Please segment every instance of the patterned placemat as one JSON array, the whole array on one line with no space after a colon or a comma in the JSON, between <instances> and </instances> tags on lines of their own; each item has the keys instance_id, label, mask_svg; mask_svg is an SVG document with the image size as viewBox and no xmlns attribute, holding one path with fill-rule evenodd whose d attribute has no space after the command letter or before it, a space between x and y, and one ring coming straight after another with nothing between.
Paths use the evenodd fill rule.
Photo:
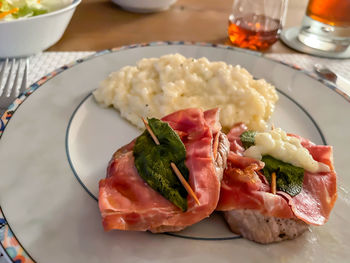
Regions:
<instances>
[{"instance_id":1,"label":"patterned placemat","mask_svg":"<svg viewBox=\"0 0 350 263\"><path fill-rule=\"evenodd\" d=\"M320 64L325 65L333 71L338 74L349 80L350 80L350 59L329 59L312 56L304 54L266 54L265 56L272 59L284 62L284 63L296 66L306 71L313 72L313 66L316 64Z\"/></svg>"}]
</instances>

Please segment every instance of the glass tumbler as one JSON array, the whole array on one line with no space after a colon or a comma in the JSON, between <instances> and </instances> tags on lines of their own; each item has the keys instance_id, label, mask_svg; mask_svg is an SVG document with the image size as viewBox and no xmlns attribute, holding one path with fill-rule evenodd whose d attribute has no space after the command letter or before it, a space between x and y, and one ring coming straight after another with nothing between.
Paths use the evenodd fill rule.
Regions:
<instances>
[{"instance_id":1,"label":"glass tumbler","mask_svg":"<svg viewBox=\"0 0 350 263\"><path fill-rule=\"evenodd\" d=\"M307 46L317 49L330 52L342 52L348 48L350 44L350 0L309 0L307 8L298 37L299 41L300 41Z\"/></svg>"},{"instance_id":2,"label":"glass tumbler","mask_svg":"<svg viewBox=\"0 0 350 263\"><path fill-rule=\"evenodd\" d=\"M233 0L232 11L229 17L228 35L230 40L233 45L243 48L246 48L259 51L267 49L277 41L283 25L287 6L288 0Z\"/></svg>"}]
</instances>

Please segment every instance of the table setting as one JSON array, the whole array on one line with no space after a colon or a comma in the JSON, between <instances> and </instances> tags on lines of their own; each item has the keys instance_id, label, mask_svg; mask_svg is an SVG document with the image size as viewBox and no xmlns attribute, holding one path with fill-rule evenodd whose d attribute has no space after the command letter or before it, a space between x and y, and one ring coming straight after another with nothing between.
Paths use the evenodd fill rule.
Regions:
<instances>
[{"instance_id":1,"label":"table setting","mask_svg":"<svg viewBox=\"0 0 350 263\"><path fill-rule=\"evenodd\" d=\"M313 0L227 0L218 2L189 0L82 0L0 0L0 133L0 263L56 262L228 262L233 260L249 262L345 262L349 256L350 232L346 226L350 213L349 147L350 143L350 23L349 18L350 4L340 0L325 1ZM230 170L241 158L253 158L247 152L258 143L258 134L280 132L280 128L286 131L279 138L294 144L281 150L295 151L301 146L318 165L317 171L306 170L297 195L282 190L280 177L290 154L284 154L283 164L268 177L266 155L254 162L261 170L252 171L240 164L232 170L242 185L233 188ZM169 142L153 126L156 118L163 120L184 146L187 161L174 161L173 172L185 194L186 208L180 206L148 181L138 164L138 155L147 154L146 146L137 154L135 149L143 135L157 148ZM220 208L224 198L228 187L235 189L236 209L261 212L252 219L247 216L234 227L227 211ZM242 135L233 143L236 124L255 134L253 146L245 146ZM213 165L212 158L220 181L206 184ZM200 142L192 142L201 149L192 148L191 140L200 134L199 126L206 130ZM254 196L242 202L248 190L263 197L253 205ZM229 145L225 156L221 134L227 135ZM209 149L210 164L203 161L204 148ZM272 208L272 199L283 203L283 208ZM279 233L273 240L265 226ZM247 222L254 222L247 233L242 230ZM302 159L299 154L298 164L289 169L301 169ZM166 203L152 199L155 193L165 199ZM222 170L218 169L218 155L223 159ZM163 158L171 148L166 148L157 158ZM190 126L199 124L192 136ZM213 114L212 109L220 107L222 112ZM210 198L215 198L215 204L209 209ZM168 154L174 158L180 150ZM248 179L242 179L242 173L248 173ZM145 182L133 177L137 173ZM203 146L210 136L212 141ZM200 164L192 164L198 158Z\"/></svg>"}]
</instances>

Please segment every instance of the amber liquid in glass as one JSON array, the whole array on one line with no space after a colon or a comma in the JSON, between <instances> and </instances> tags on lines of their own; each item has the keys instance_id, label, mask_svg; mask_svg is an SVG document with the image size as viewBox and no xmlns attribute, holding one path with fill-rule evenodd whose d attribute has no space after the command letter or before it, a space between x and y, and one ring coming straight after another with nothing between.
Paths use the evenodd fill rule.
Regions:
<instances>
[{"instance_id":1,"label":"amber liquid in glass","mask_svg":"<svg viewBox=\"0 0 350 263\"><path fill-rule=\"evenodd\" d=\"M350 0L310 0L308 6L306 13L308 16L320 22L334 26L346 27L350 26Z\"/></svg>"},{"instance_id":2,"label":"amber liquid in glass","mask_svg":"<svg viewBox=\"0 0 350 263\"><path fill-rule=\"evenodd\" d=\"M242 48L248 48L254 50L267 50L270 46L276 42L281 29L280 22L278 19L273 19L264 15L249 14L242 17L234 18L230 15L229 22L228 33L230 41L235 45Z\"/></svg>"}]
</instances>

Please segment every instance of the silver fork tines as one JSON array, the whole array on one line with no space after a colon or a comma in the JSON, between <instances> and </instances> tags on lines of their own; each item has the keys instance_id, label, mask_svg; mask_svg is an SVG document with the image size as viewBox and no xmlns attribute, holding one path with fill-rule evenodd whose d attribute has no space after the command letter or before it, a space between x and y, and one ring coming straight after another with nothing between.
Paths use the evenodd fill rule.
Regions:
<instances>
[{"instance_id":1,"label":"silver fork tines","mask_svg":"<svg viewBox=\"0 0 350 263\"><path fill-rule=\"evenodd\" d=\"M20 94L24 92L27 86L28 59L20 59L17 63L15 58L11 60L11 66L9 66L9 59L6 59L3 63L0 73L0 111L8 108L8 107L16 98ZM19 88L18 86L21 80L21 85ZM5 76L8 72L7 77Z\"/></svg>"}]
</instances>

